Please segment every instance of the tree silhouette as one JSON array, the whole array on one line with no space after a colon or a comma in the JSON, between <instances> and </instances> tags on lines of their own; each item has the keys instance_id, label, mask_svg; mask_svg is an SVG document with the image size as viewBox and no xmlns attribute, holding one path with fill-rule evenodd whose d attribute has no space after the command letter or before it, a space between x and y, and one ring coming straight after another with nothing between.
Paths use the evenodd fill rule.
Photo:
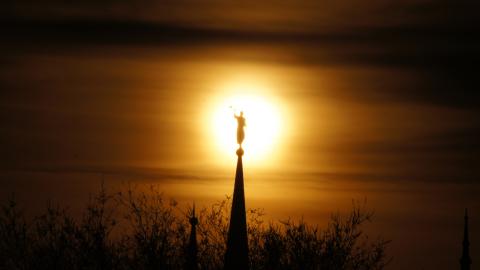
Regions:
<instances>
[{"instance_id":1,"label":"tree silhouette","mask_svg":"<svg viewBox=\"0 0 480 270\"><path fill-rule=\"evenodd\" d=\"M126 192L110 193L102 186L100 192L91 198L80 218L74 218L67 209L49 201L43 214L28 221L13 197L2 204L0 216L0 269L180 269L184 268L189 236L189 228L188 217L175 201L165 199L161 192L153 187L146 191L137 191L131 188ZM383 269L388 260L385 250L389 242L381 239L368 241L361 228L364 223L370 221L373 214L354 202L352 211L345 217L333 214L327 228L321 229L304 221L264 222L265 214L261 209L251 209L247 211L250 269L366 269ZM199 269L222 269L226 245L229 220L230 197L200 210L198 216L199 222L197 228Z\"/></svg>"}]
</instances>

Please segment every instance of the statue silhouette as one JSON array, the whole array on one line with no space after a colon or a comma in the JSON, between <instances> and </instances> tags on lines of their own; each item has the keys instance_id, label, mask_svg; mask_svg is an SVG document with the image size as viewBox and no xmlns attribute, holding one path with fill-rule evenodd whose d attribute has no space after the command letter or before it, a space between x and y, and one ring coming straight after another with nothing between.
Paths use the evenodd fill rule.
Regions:
<instances>
[{"instance_id":1,"label":"statue silhouette","mask_svg":"<svg viewBox=\"0 0 480 270\"><path fill-rule=\"evenodd\" d=\"M242 112L241 110L240 115L233 114L236 119L238 124L237 129L237 142L240 146L241 149L241 145L245 137L244 127L246 126L246 122L244 117L243 114L243 110Z\"/></svg>"}]
</instances>

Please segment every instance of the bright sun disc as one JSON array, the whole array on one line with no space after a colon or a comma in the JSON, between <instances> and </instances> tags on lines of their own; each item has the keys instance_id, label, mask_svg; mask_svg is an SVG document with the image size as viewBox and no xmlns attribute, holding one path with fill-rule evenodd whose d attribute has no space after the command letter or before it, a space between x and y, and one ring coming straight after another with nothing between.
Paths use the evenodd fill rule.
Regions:
<instances>
[{"instance_id":1,"label":"bright sun disc","mask_svg":"<svg viewBox=\"0 0 480 270\"><path fill-rule=\"evenodd\" d=\"M213 121L216 143L222 152L229 155L233 155L238 147L236 139L237 122L234 117L234 113L239 114L242 110L246 119L245 135L245 139L242 145L245 151L245 158L254 161L258 161L264 158L272 149L277 140L280 133L280 112L270 103L263 98L256 96L235 96L226 99L218 107L213 116Z\"/></svg>"}]
</instances>

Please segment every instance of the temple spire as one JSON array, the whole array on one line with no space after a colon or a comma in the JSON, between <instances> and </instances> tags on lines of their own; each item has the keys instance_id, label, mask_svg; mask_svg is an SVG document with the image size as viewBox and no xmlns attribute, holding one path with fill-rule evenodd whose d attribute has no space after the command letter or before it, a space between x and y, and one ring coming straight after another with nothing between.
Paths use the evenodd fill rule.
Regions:
<instances>
[{"instance_id":1,"label":"temple spire","mask_svg":"<svg viewBox=\"0 0 480 270\"><path fill-rule=\"evenodd\" d=\"M461 270L470 270L471 262L471 260L469 252L469 248L470 242L469 244L468 224L468 214L467 209L465 209L464 224L464 235L463 242L462 257L460 258Z\"/></svg>"},{"instance_id":2,"label":"temple spire","mask_svg":"<svg viewBox=\"0 0 480 270\"><path fill-rule=\"evenodd\" d=\"M237 151L238 158L236 172L233 197L232 204L230 221L228 234L227 247L225 256L224 269L229 270L248 270L249 268L248 246L247 229L245 205L243 168L242 157L244 152L241 146Z\"/></svg>"},{"instance_id":3,"label":"temple spire","mask_svg":"<svg viewBox=\"0 0 480 270\"><path fill-rule=\"evenodd\" d=\"M191 216L189 219L189 221L191 225L191 230L190 237L187 249L185 269L188 270L197 270L198 268L197 255L197 248L196 231L196 227L198 224L198 220L195 214L195 204L194 202L192 211Z\"/></svg>"}]
</instances>

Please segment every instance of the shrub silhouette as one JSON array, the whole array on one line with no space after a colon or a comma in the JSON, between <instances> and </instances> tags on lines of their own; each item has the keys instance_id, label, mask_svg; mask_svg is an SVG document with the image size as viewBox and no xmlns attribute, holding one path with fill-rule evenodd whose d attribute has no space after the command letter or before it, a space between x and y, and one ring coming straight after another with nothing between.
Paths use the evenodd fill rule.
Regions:
<instances>
[{"instance_id":1,"label":"shrub silhouette","mask_svg":"<svg viewBox=\"0 0 480 270\"><path fill-rule=\"evenodd\" d=\"M2 204L0 216L0 269L181 269L185 265L186 251L190 229L187 216L174 200L166 201L161 193L153 187L146 191L138 191L129 187L127 192L110 193L102 186L100 192L91 198L80 218L74 218L66 209L49 201L43 214L28 221L13 197ZM364 223L371 220L373 214L355 202L351 212L344 219L338 214L333 214L327 228L322 230L303 221L264 222L264 212L260 209L249 209L247 213L250 264L252 269L322 269L329 270L338 269L353 270L382 269L389 262L385 250L389 242L381 239L368 241L361 228ZM199 269L222 269L226 245L231 203L230 198L228 198L200 210L197 231L198 253Z\"/></svg>"}]
</instances>

